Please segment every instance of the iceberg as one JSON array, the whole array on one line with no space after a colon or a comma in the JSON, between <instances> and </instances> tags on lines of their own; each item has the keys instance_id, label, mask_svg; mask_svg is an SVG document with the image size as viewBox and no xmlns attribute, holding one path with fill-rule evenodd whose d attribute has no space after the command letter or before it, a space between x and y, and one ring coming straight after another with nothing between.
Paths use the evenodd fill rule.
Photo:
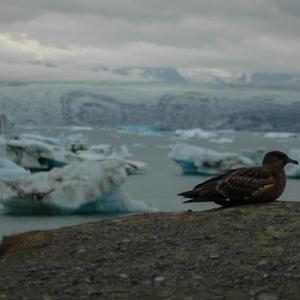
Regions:
<instances>
[{"instance_id":1,"label":"iceberg","mask_svg":"<svg viewBox=\"0 0 300 300\"><path fill-rule=\"evenodd\" d=\"M89 148L89 151L94 153L106 156L111 156L109 155L124 157L122 158L128 157L132 157L132 155L129 150L129 149L126 145L122 145L121 144L120 149L118 149L109 144L100 144L98 145L94 145Z\"/></svg>"},{"instance_id":2,"label":"iceberg","mask_svg":"<svg viewBox=\"0 0 300 300\"><path fill-rule=\"evenodd\" d=\"M145 174L147 170L148 166L147 163L141 162L140 161L126 160L126 170L129 176L130 175L138 175Z\"/></svg>"},{"instance_id":3,"label":"iceberg","mask_svg":"<svg viewBox=\"0 0 300 300\"><path fill-rule=\"evenodd\" d=\"M74 134L66 135L64 134L58 137L57 142L57 144L62 146L67 150L71 151L75 153L78 151L82 150L86 150L89 148L88 143L88 139L80 133L76 134Z\"/></svg>"},{"instance_id":4,"label":"iceberg","mask_svg":"<svg viewBox=\"0 0 300 300\"><path fill-rule=\"evenodd\" d=\"M124 160L120 158L109 158L103 161L96 161L75 162L61 169L54 169L49 172L42 172L38 174L34 174L23 179L12 181L4 181L0 182L0 188L1 194L0 203L4 209L4 213L13 214L59 214L80 213L121 212L144 211L148 209L146 204L129 199L122 190L121 186L127 178L127 173L125 168L126 164Z\"/></svg>"},{"instance_id":5,"label":"iceberg","mask_svg":"<svg viewBox=\"0 0 300 300\"><path fill-rule=\"evenodd\" d=\"M244 150L242 151L242 155L253 161L253 164L258 166L262 164L262 162L264 155L266 152L264 148L258 148L260 149L250 151L248 150Z\"/></svg>"},{"instance_id":6,"label":"iceberg","mask_svg":"<svg viewBox=\"0 0 300 300\"><path fill-rule=\"evenodd\" d=\"M19 178L23 178L29 176L31 173L23 168L17 165L13 162L4 158L0 158L0 180L6 180L6 181L10 180L14 180Z\"/></svg>"},{"instance_id":7,"label":"iceberg","mask_svg":"<svg viewBox=\"0 0 300 300\"><path fill-rule=\"evenodd\" d=\"M77 156L70 152L65 150L61 147L56 146L48 142L21 138L22 139L13 139L7 142L6 153L7 151L7 158L8 158L18 165L33 172L50 170L55 167L62 167L71 162L79 160Z\"/></svg>"},{"instance_id":8,"label":"iceberg","mask_svg":"<svg viewBox=\"0 0 300 300\"><path fill-rule=\"evenodd\" d=\"M296 138L299 136L295 133L285 132L269 132L265 134L264 135L265 138L269 138L286 139Z\"/></svg>"},{"instance_id":9,"label":"iceberg","mask_svg":"<svg viewBox=\"0 0 300 300\"><path fill-rule=\"evenodd\" d=\"M81 134L67 136L66 140L64 136L58 140L51 138L44 137L39 135L24 134L9 141L6 146L7 157L18 165L33 172L44 171L48 171L54 168L61 168L73 162L94 161L102 161L112 157L116 157L127 158L132 156L127 146L123 145L118 149L109 144L95 145L88 148ZM131 160L126 162L126 169L129 175L138 174L144 174L147 168L147 164L142 162L134 161ZM77 140L79 144L75 144Z\"/></svg>"},{"instance_id":10,"label":"iceberg","mask_svg":"<svg viewBox=\"0 0 300 300\"><path fill-rule=\"evenodd\" d=\"M224 138L220 138L210 139L209 142L220 144L232 143L233 141L233 139L232 138L228 138L222 137Z\"/></svg>"},{"instance_id":11,"label":"iceberg","mask_svg":"<svg viewBox=\"0 0 300 300\"><path fill-rule=\"evenodd\" d=\"M298 165L290 165L286 171L286 174L288 178L300 179L300 166ZM291 149L290 151L289 149L288 156L291 157L296 160L299 161L300 161L300 150L296 149Z\"/></svg>"},{"instance_id":12,"label":"iceberg","mask_svg":"<svg viewBox=\"0 0 300 300\"><path fill-rule=\"evenodd\" d=\"M105 156L107 156L111 155L114 151L114 149L112 145L110 144L100 144L98 145L92 145L89 149L89 151L93 153L98 154Z\"/></svg>"},{"instance_id":13,"label":"iceberg","mask_svg":"<svg viewBox=\"0 0 300 300\"><path fill-rule=\"evenodd\" d=\"M127 172L128 175L138 175L145 174L148 167L147 163L131 160L125 160L125 168ZM105 155L96 153L92 151L82 151L77 153L78 158L80 158L80 161L92 160L95 161L101 161L105 160L109 158L114 158L112 157L120 158L120 156L113 153L112 154L107 156Z\"/></svg>"},{"instance_id":14,"label":"iceberg","mask_svg":"<svg viewBox=\"0 0 300 300\"><path fill-rule=\"evenodd\" d=\"M241 156L235 153L223 153L219 152L209 149L186 144L181 143L171 146L171 151L168 156L170 158L173 160L181 167L184 174L192 174L213 175L217 175L232 170L236 168L253 166L255 165L253 161L247 157Z\"/></svg>"},{"instance_id":15,"label":"iceberg","mask_svg":"<svg viewBox=\"0 0 300 300\"><path fill-rule=\"evenodd\" d=\"M176 130L174 133L175 136L182 139L196 138L205 139L211 138L216 136L216 134L212 132L202 130L201 128L197 128L193 129L181 130Z\"/></svg>"},{"instance_id":16,"label":"iceberg","mask_svg":"<svg viewBox=\"0 0 300 300\"><path fill-rule=\"evenodd\" d=\"M125 134L136 134L146 136L159 136L161 130L159 126L141 125L126 125L119 127L118 132L118 133Z\"/></svg>"}]
</instances>

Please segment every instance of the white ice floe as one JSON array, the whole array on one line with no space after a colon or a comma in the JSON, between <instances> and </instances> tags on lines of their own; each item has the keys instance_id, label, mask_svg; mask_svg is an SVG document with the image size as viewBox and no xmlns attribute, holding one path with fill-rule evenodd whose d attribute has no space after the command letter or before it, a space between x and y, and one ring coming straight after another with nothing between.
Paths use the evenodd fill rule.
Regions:
<instances>
[{"instance_id":1,"label":"white ice floe","mask_svg":"<svg viewBox=\"0 0 300 300\"><path fill-rule=\"evenodd\" d=\"M147 163L141 162L140 161L126 160L126 170L129 176L130 175L136 175L145 174L147 170L148 166Z\"/></svg>"},{"instance_id":2,"label":"white ice floe","mask_svg":"<svg viewBox=\"0 0 300 300\"><path fill-rule=\"evenodd\" d=\"M220 138L210 139L209 142L220 144L232 143L233 141L233 139L232 138L228 138L222 137L224 138Z\"/></svg>"},{"instance_id":3,"label":"white ice floe","mask_svg":"<svg viewBox=\"0 0 300 300\"><path fill-rule=\"evenodd\" d=\"M235 153L221 153L213 150L181 143L182 144L176 144L171 147L171 151L168 156L170 158L180 165L182 169L184 174L194 174L196 173L206 175L214 175L221 174L225 172L236 168L250 166L254 166L253 161L247 157L241 156Z\"/></svg>"},{"instance_id":4,"label":"white ice floe","mask_svg":"<svg viewBox=\"0 0 300 300\"><path fill-rule=\"evenodd\" d=\"M207 131L205 131L199 128L194 128L196 129L181 130L177 130L174 132L175 136L181 138L181 139L198 138L205 139L215 137L216 135L215 133Z\"/></svg>"},{"instance_id":5,"label":"white ice floe","mask_svg":"<svg viewBox=\"0 0 300 300\"><path fill-rule=\"evenodd\" d=\"M288 165L286 172L287 177L296 179L300 179L300 165ZM293 159L298 160L296 161L300 162L300 150L296 149L291 149L290 151L289 149L288 156L291 157Z\"/></svg>"},{"instance_id":6,"label":"white ice floe","mask_svg":"<svg viewBox=\"0 0 300 300\"><path fill-rule=\"evenodd\" d=\"M120 158L109 158L103 161L94 161L76 162L60 169L54 169L49 172L42 172L17 181L9 182L4 181L0 182L0 202L6 213L37 214L44 213L48 214L67 213L83 213L144 211L148 209L147 205L141 202L134 201L125 196L120 187L127 178L126 165L125 161Z\"/></svg>"},{"instance_id":7,"label":"white ice floe","mask_svg":"<svg viewBox=\"0 0 300 300\"><path fill-rule=\"evenodd\" d=\"M7 142L6 153L7 151L7 157L18 165L26 169L33 171L49 170L55 167L62 167L71 162L79 160L76 155L66 150L61 147L53 145L52 144L36 140L26 139L13 139Z\"/></svg>"},{"instance_id":8,"label":"white ice floe","mask_svg":"<svg viewBox=\"0 0 300 300\"><path fill-rule=\"evenodd\" d=\"M112 145L110 144L101 144L97 145L92 145L89 149L90 153L91 152L105 156L107 156L111 155L114 151L114 149Z\"/></svg>"},{"instance_id":9,"label":"white ice floe","mask_svg":"<svg viewBox=\"0 0 300 300\"><path fill-rule=\"evenodd\" d=\"M161 134L160 129L160 128L156 126L140 125L125 125L127 126L122 126L118 129L118 133L123 134L136 134L146 136L158 136Z\"/></svg>"},{"instance_id":10,"label":"white ice floe","mask_svg":"<svg viewBox=\"0 0 300 300\"><path fill-rule=\"evenodd\" d=\"M6 146L7 157L20 166L31 171L48 171L56 167L60 168L73 162L92 161L102 161L110 157L118 157L127 158L132 156L127 145L122 145L119 149L108 144L90 146L92 147L86 149L87 145L84 140L81 134L77 135L62 137L58 140L37 135L25 134L10 140ZM147 164L142 162L134 161L128 161L126 169L130 175L135 174L143 174L147 168ZM76 139L79 142L76 144Z\"/></svg>"},{"instance_id":11,"label":"white ice floe","mask_svg":"<svg viewBox=\"0 0 300 300\"><path fill-rule=\"evenodd\" d=\"M19 178L23 178L29 176L31 173L23 168L17 165L13 162L4 158L0 158L0 180L14 180Z\"/></svg>"},{"instance_id":12,"label":"white ice floe","mask_svg":"<svg viewBox=\"0 0 300 300\"><path fill-rule=\"evenodd\" d=\"M254 165L261 165L262 163L263 158L266 152L264 148L259 148L256 150L243 150L242 152L242 156L246 157L251 160L252 160Z\"/></svg>"},{"instance_id":13,"label":"white ice floe","mask_svg":"<svg viewBox=\"0 0 300 300\"><path fill-rule=\"evenodd\" d=\"M14 137L14 139L22 141L35 141L44 143L50 145L55 146L59 146L58 139L41 135L37 133L31 134L33 133L24 133Z\"/></svg>"},{"instance_id":14,"label":"white ice floe","mask_svg":"<svg viewBox=\"0 0 300 300\"><path fill-rule=\"evenodd\" d=\"M62 146L67 150L74 152L81 150L87 150L89 147L88 142L88 138L84 136L80 133L76 134L72 134L68 135L64 134L60 135L58 139L57 140L57 144Z\"/></svg>"},{"instance_id":15,"label":"white ice floe","mask_svg":"<svg viewBox=\"0 0 300 300\"><path fill-rule=\"evenodd\" d=\"M265 136L263 137L268 138L285 139L297 138L298 135L296 133L282 132L269 132L263 135Z\"/></svg>"},{"instance_id":16,"label":"white ice floe","mask_svg":"<svg viewBox=\"0 0 300 300\"><path fill-rule=\"evenodd\" d=\"M129 175L138 175L145 174L148 167L147 163L131 160L125 160L126 165L125 167L128 174ZM105 155L99 154L92 151L81 151L77 153L77 155L80 159L80 161L92 160L95 161L102 161L112 157L116 157L117 158L121 156L115 155L113 152L112 154L107 156Z\"/></svg>"},{"instance_id":17,"label":"white ice floe","mask_svg":"<svg viewBox=\"0 0 300 300\"><path fill-rule=\"evenodd\" d=\"M129 148L125 145L121 145L120 148L114 147L112 145L108 144L102 144L98 145L94 145L89 148L89 151L95 153L100 154L106 156L110 156L110 155L123 157L124 158L133 156L130 152Z\"/></svg>"},{"instance_id":18,"label":"white ice floe","mask_svg":"<svg viewBox=\"0 0 300 300\"><path fill-rule=\"evenodd\" d=\"M145 148L145 145L141 143L133 143L135 144L131 145L132 148L143 149Z\"/></svg>"}]
</instances>

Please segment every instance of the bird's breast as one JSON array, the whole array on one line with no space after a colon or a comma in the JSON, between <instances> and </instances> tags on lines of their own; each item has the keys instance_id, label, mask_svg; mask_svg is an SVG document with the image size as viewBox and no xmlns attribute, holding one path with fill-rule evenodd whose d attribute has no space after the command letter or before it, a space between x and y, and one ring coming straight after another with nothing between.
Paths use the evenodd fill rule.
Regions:
<instances>
[{"instance_id":1,"label":"bird's breast","mask_svg":"<svg viewBox=\"0 0 300 300\"><path fill-rule=\"evenodd\" d=\"M279 197L281 196L281 195L284 191L286 184L286 176L284 170L282 170L276 177L274 184L274 185L271 190L270 195L270 197L273 198L269 200L275 200Z\"/></svg>"}]
</instances>

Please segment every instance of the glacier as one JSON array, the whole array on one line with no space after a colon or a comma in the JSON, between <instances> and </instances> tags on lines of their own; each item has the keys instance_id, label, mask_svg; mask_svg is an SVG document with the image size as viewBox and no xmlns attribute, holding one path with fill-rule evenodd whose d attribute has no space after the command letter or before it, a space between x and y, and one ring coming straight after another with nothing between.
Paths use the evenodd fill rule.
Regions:
<instances>
[{"instance_id":1,"label":"glacier","mask_svg":"<svg viewBox=\"0 0 300 300\"><path fill-rule=\"evenodd\" d=\"M300 125L298 121L300 110L299 93L297 89L292 87L279 89L263 87L219 85L173 84L127 83L87 83L71 82L67 83L47 82L30 82L24 83L7 82L0 85L0 111L5 114L14 123L19 126L54 126L59 127L68 126L79 127L83 126L97 128L120 128L139 131L138 126L153 127L153 123L160 130L169 130L199 128L206 130L221 130L228 129L252 131L287 131L300 132Z\"/></svg>"},{"instance_id":2,"label":"glacier","mask_svg":"<svg viewBox=\"0 0 300 300\"><path fill-rule=\"evenodd\" d=\"M127 177L124 160L120 158L109 158L103 161L96 161L75 162L65 167L58 169L54 169L48 172L41 172L19 180L9 181L0 181L0 202L5 214L62 214L112 212L130 212L145 211L149 209L145 203L132 200L123 192L121 186L125 181Z\"/></svg>"},{"instance_id":3,"label":"glacier","mask_svg":"<svg viewBox=\"0 0 300 300\"><path fill-rule=\"evenodd\" d=\"M255 166L254 162L250 159L244 156L240 156L235 153L223 153L215 151L214 150L205 148L182 143L179 143L171 146L171 150L167 157L171 158L174 161L181 167L184 174L191 174L214 175L218 175L236 168L242 167Z\"/></svg>"}]
</instances>

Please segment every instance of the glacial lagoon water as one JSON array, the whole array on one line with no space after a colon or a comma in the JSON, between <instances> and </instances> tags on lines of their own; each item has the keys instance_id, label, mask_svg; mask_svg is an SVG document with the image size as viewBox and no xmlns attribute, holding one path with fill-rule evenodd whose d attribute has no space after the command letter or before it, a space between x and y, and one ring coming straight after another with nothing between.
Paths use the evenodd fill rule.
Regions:
<instances>
[{"instance_id":1,"label":"glacial lagoon water","mask_svg":"<svg viewBox=\"0 0 300 300\"><path fill-rule=\"evenodd\" d=\"M288 138L284 136L265 137L265 133L239 132L228 131L216 132L216 137L180 139L170 132L166 132L145 135L118 131L114 129L103 130L94 128L89 130L77 128L54 128L49 129L43 128L18 128L17 132L38 133L46 136L57 137L63 132L68 133L81 133L88 138L90 144L111 144L117 147L126 145L132 154L132 159L143 161L148 164L147 174L130 176L124 185L124 189L129 196L136 200L145 202L149 207L161 211L184 211L188 209L197 210L203 210L218 207L210 203L181 204L182 200L177 194L191 188L209 177L196 175L182 175L181 170L168 156L170 145L180 142L212 149L221 152L234 152L241 153L245 150L252 151L262 148L267 151L276 149L286 151L293 149L300 149L300 134ZM46 229L55 228L123 216L124 214L99 214L95 215L42 216L14 216L0 215L0 237L30 230ZM299 188L300 180L289 179L284 193L281 197L282 200L300 201Z\"/></svg>"}]
</instances>

